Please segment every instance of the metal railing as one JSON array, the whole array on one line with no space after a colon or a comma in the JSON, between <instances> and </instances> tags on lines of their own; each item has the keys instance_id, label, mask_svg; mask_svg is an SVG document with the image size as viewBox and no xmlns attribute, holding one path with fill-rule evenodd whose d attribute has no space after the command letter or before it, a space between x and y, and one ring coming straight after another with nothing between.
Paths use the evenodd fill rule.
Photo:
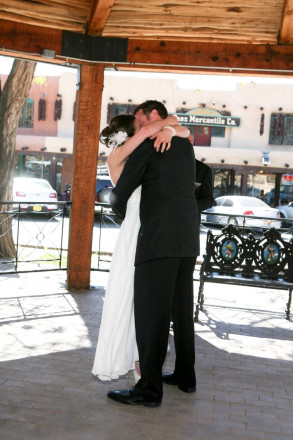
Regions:
<instances>
[{"instance_id":1,"label":"metal railing","mask_svg":"<svg viewBox=\"0 0 293 440\"><path fill-rule=\"evenodd\" d=\"M20 202L0 202L0 238L0 274L45 271L67 270L69 223L69 213L72 202L58 202L44 203L28 202L24 204ZM91 270L104 271L109 271L112 255L121 224L106 204L95 203L95 221L93 231L93 240L91 260ZM13 238L12 243L13 255L1 256L1 252L9 235ZM46 204L46 211L34 211L32 207ZM56 208L51 211L50 206Z\"/></svg>"},{"instance_id":2,"label":"metal railing","mask_svg":"<svg viewBox=\"0 0 293 440\"><path fill-rule=\"evenodd\" d=\"M0 253L3 244L9 234L13 235L13 246L14 254L8 257L0 257L0 274L60 270L67 270L69 219L67 215L70 211L71 202L58 202L46 203L47 208L51 205L57 205L57 209L37 212L22 209L21 203L9 202L0 202L0 208L4 205L5 209L0 211ZM91 270L98 271L109 271L113 252L120 228L121 223L106 204L96 203L95 208L96 217L93 230L93 238L91 262ZM229 223L229 215L225 213L203 213L202 220L207 215L201 226L201 249L203 254L205 250L205 233L210 228L219 229L219 233L224 225ZM256 235L262 233L263 227L251 226L250 222L254 219L264 219L264 217L236 215L238 226L242 234L252 233ZM293 229L293 219L286 219L287 224L291 223L292 227L278 229L284 235L284 239L292 237ZM221 217L222 223L215 222L212 216ZM273 219L272 224L267 227L274 226L274 221L282 221L283 219ZM31 209L35 202L26 203ZM272 221L271 217L266 220Z\"/></svg>"},{"instance_id":3,"label":"metal railing","mask_svg":"<svg viewBox=\"0 0 293 440\"><path fill-rule=\"evenodd\" d=\"M67 267L67 261L64 250L64 237L64 222L66 202L39 203L33 202L27 202L24 204L16 202L0 202L1 209L0 214L0 273L17 273L41 271L54 270L65 270ZM46 205L45 211L34 211L32 207L36 206L40 207ZM51 205L54 209L50 209Z\"/></svg>"}]
</instances>

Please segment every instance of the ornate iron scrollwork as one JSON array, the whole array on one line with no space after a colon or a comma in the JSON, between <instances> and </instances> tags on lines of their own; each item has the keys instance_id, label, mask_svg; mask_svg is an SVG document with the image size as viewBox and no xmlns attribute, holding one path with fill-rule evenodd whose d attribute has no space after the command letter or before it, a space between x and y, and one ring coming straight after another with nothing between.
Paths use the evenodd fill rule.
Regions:
<instances>
[{"instance_id":1,"label":"ornate iron scrollwork","mask_svg":"<svg viewBox=\"0 0 293 440\"><path fill-rule=\"evenodd\" d=\"M242 235L239 229L232 225L229 225L222 229L220 235L214 236L210 230L207 236L207 242L206 253L200 272L200 280L198 296L194 320L198 321L199 310L203 310L204 298L204 283L207 281L258 287L263 285L269 288L288 290L288 301L285 312L286 314L286 319L290 320L290 309L292 300L293 264L293 239L288 242L282 239L281 234L273 228L265 232L262 237L257 238L251 233L248 235Z\"/></svg>"},{"instance_id":2,"label":"ornate iron scrollwork","mask_svg":"<svg viewBox=\"0 0 293 440\"><path fill-rule=\"evenodd\" d=\"M277 278L280 277L280 272L283 271L287 261L287 257L286 253L287 249L287 243L283 240L278 232L273 228L272 228L264 233L264 237L258 240L255 245L254 257L254 261L256 268L260 270L263 275L273 277Z\"/></svg>"},{"instance_id":3,"label":"ornate iron scrollwork","mask_svg":"<svg viewBox=\"0 0 293 440\"><path fill-rule=\"evenodd\" d=\"M228 225L227 227L223 228L222 233L215 238L214 241L212 251L212 257L215 263L218 264L220 269L229 271L236 268L240 267L245 257L244 250L244 246L243 239L240 234L238 229L232 225Z\"/></svg>"}]
</instances>

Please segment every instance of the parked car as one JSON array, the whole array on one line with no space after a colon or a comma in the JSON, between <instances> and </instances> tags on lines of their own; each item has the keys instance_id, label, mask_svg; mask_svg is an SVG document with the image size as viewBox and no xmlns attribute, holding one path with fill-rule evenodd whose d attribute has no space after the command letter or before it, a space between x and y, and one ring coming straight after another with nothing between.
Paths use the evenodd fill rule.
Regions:
<instances>
[{"instance_id":1,"label":"parked car","mask_svg":"<svg viewBox=\"0 0 293 440\"><path fill-rule=\"evenodd\" d=\"M280 205L276 207L280 212L281 219L283 219L282 222L282 227L292 227L293 225L293 202L288 203L290 204L284 205ZM291 221L289 220L285 220L287 219L291 219Z\"/></svg>"},{"instance_id":2,"label":"parked car","mask_svg":"<svg viewBox=\"0 0 293 440\"><path fill-rule=\"evenodd\" d=\"M110 195L113 189L113 186L109 177L109 175L98 175L96 182L96 196L95 201L104 205L110 205ZM71 201L71 185L66 183L66 187L61 196L63 201ZM64 206L66 214L70 213L69 212L70 206L69 204ZM96 205L95 208L95 213L100 213L101 210L100 207Z\"/></svg>"},{"instance_id":3,"label":"parked car","mask_svg":"<svg viewBox=\"0 0 293 440\"><path fill-rule=\"evenodd\" d=\"M280 188L280 198L279 203L282 203L282 201L289 202L293 201L293 185L281 185ZM265 203L269 204L270 206L273 202L274 204L275 196L275 188L272 189L272 190L265 194L264 199Z\"/></svg>"},{"instance_id":4,"label":"parked car","mask_svg":"<svg viewBox=\"0 0 293 440\"><path fill-rule=\"evenodd\" d=\"M21 212L32 212L36 213L41 212L45 212L49 213L58 211L58 205L50 203L57 201L57 193L52 187L48 181L44 179L24 177L15 177L13 185L13 202L22 202L14 205L14 209L18 210L19 206ZM29 205L27 202L35 202Z\"/></svg>"},{"instance_id":5,"label":"parked car","mask_svg":"<svg viewBox=\"0 0 293 440\"><path fill-rule=\"evenodd\" d=\"M113 189L113 186L109 176L107 176L99 175L98 177L97 175L96 188L96 202L98 202L111 205L110 204L110 195Z\"/></svg>"},{"instance_id":6,"label":"parked car","mask_svg":"<svg viewBox=\"0 0 293 440\"><path fill-rule=\"evenodd\" d=\"M223 196L215 199L214 206L206 210L206 220L208 223L228 225L227 224L243 225L244 221L244 217L237 217L240 215L245 215L245 225L252 227L256 227L267 228L272 226L276 228L281 228L280 213L277 209L272 208L258 198L246 196ZM249 219L249 216L265 217L263 219ZM220 214L218 215L212 215L211 213ZM270 220L272 219L277 219L277 221Z\"/></svg>"}]
</instances>

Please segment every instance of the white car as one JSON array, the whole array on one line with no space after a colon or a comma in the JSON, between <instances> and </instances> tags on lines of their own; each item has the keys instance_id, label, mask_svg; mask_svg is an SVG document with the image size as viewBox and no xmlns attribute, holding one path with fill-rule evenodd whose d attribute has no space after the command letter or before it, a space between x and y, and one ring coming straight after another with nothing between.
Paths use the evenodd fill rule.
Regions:
<instances>
[{"instance_id":1,"label":"white car","mask_svg":"<svg viewBox=\"0 0 293 440\"><path fill-rule=\"evenodd\" d=\"M281 227L280 212L276 209L271 207L258 198L246 196L223 196L215 199L214 206L206 210L206 220L208 223L228 225L226 224L243 225L250 227L258 227L265 228L274 227L277 229ZM255 218L250 218L251 216L260 217L259 219ZM240 215L244 216L246 217L237 217Z\"/></svg>"},{"instance_id":2,"label":"white car","mask_svg":"<svg viewBox=\"0 0 293 440\"><path fill-rule=\"evenodd\" d=\"M21 212L56 212L58 209L58 205L50 203L57 201L57 193L52 187L48 181L44 179L21 177L15 177L13 185L13 202L22 202L20 203L14 203L14 209L16 210L20 209ZM34 203L27 203L32 202Z\"/></svg>"}]
</instances>

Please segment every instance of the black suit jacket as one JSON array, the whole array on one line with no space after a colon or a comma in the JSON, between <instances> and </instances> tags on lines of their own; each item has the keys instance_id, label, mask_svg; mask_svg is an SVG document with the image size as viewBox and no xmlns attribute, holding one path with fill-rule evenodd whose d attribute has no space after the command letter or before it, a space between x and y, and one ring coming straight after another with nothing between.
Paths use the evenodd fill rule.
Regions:
<instances>
[{"instance_id":1,"label":"black suit jacket","mask_svg":"<svg viewBox=\"0 0 293 440\"><path fill-rule=\"evenodd\" d=\"M201 212L213 206L214 201L211 169L209 166L198 160L196 160L196 182L201 184L196 190L195 194L197 202L198 211Z\"/></svg>"},{"instance_id":2,"label":"black suit jacket","mask_svg":"<svg viewBox=\"0 0 293 440\"><path fill-rule=\"evenodd\" d=\"M207 209L213 205L214 199L213 194L212 175L211 168L205 164L200 161L196 160L196 182L201 184L196 190L195 193L198 209L198 226L197 233L199 237L200 235L201 212Z\"/></svg>"},{"instance_id":3,"label":"black suit jacket","mask_svg":"<svg viewBox=\"0 0 293 440\"><path fill-rule=\"evenodd\" d=\"M137 186L142 185L142 190L140 206L140 217L141 225L138 237L135 264L160 258L171 257L197 257L199 250L198 221L198 211L195 196L195 160L193 148L189 140L180 138L174 137L169 151L162 153L157 153L153 147L154 141L147 139L136 149L128 159L121 175L111 195L111 203L113 211L120 217L125 218L127 200Z\"/></svg>"}]
</instances>

